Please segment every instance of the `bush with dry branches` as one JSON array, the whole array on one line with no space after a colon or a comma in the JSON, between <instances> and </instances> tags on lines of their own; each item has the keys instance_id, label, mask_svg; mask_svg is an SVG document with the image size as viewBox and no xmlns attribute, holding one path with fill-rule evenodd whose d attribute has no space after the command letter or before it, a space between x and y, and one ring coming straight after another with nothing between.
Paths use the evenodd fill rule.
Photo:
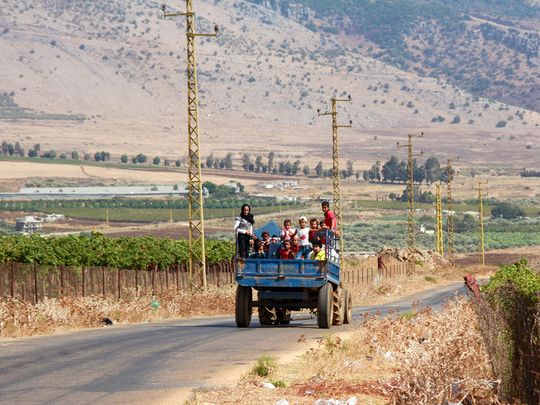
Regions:
<instances>
[{"instance_id":1,"label":"bush with dry branches","mask_svg":"<svg viewBox=\"0 0 540 405\"><path fill-rule=\"evenodd\" d=\"M105 298L99 296L83 297L69 297L57 299L46 299L35 305L31 303L8 299L0 301L0 337L12 337L33 335L61 330L86 327L94 327L102 325L103 319L107 318L115 322L140 322L174 317L205 316L231 314L234 310L234 289L230 287L210 288L207 292L199 292L192 294L187 292L167 293L154 297L147 295L140 296L128 301Z\"/></svg>"}]
</instances>

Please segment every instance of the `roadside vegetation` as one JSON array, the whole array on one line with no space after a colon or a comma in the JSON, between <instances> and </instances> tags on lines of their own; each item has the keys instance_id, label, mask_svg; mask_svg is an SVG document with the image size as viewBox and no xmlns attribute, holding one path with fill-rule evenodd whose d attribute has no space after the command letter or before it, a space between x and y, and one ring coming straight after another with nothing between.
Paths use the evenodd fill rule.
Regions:
<instances>
[{"instance_id":1,"label":"roadside vegetation","mask_svg":"<svg viewBox=\"0 0 540 405\"><path fill-rule=\"evenodd\" d=\"M205 392L195 392L191 404L211 403L230 404L275 403L281 399L296 404L313 404L317 399L326 400L332 399L345 401L355 396L359 403L386 404L426 404L457 402L467 399L468 403L485 404L498 404L497 383L491 371L488 355L482 339L473 306L463 300L449 302L442 311L434 313L428 309L420 310L414 309L405 315L393 314L387 317L372 315L365 317L360 328L347 336L329 335L319 341L318 346L307 350L305 354L293 362L269 368L267 376L257 372L260 361L236 386ZM269 389L267 383L272 383L274 389Z\"/></svg>"}]
</instances>

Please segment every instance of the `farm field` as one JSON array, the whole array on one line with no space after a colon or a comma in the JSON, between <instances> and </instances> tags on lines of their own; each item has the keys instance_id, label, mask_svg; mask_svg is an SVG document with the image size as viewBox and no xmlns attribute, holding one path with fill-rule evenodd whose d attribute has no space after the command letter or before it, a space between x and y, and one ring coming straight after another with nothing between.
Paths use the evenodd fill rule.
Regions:
<instances>
[{"instance_id":1,"label":"farm field","mask_svg":"<svg viewBox=\"0 0 540 405\"><path fill-rule=\"evenodd\" d=\"M188 221L188 209L144 209L122 208L108 209L108 215L109 221L132 222L144 223L147 222L165 222L169 221L172 214L172 221ZM62 214L69 218L94 220L97 221L105 221L107 218L107 209L101 208L54 208L50 213ZM238 215L238 209L224 208L205 208L204 211L205 218L211 219L216 218L230 218L232 222L234 218ZM260 207L256 210L262 214L266 214L273 213L278 211L278 207Z\"/></svg>"}]
</instances>

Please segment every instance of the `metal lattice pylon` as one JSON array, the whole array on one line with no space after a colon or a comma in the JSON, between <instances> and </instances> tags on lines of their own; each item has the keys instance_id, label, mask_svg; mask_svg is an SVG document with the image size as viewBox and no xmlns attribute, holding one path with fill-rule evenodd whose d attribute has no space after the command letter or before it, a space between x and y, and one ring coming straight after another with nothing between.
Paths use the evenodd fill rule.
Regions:
<instances>
[{"instance_id":1,"label":"metal lattice pylon","mask_svg":"<svg viewBox=\"0 0 540 405\"><path fill-rule=\"evenodd\" d=\"M320 110L317 110L319 116L328 115L332 115L332 142L333 148L332 152L333 174L332 178L333 186L333 210L337 220L337 230L340 236L340 257L343 257L344 249L343 217L342 215L340 181L339 147L338 128L352 128L352 121L350 121L349 125L338 125L337 118L337 102L348 102L352 101L350 96L346 99L340 99L333 97L331 100L332 108L331 112L320 113Z\"/></svg>"},{"instance_id":2,"label":"metal lattice pylon","mask_svg":"<svg viewBox=\"0 0 540 405\"><path fill-rule=\"evenodd\" d=\"M436 186L436 246L436 250L438 254L443 255L444 253L443 225L442 206L442 196L441 187L438 183Z\"/></svg>"},{"instance_id":3,"label":"metal lattice pylon","mask_svg":"<svg viewBox=\"0 0 540 405\"><path fill-rule=\"evenodd\" d=\"M409 250L413 250L415 246L415 223L414 200L414 157L423 155L423 153L416 155L413 152L413 137L423 137L423 132L419 135L408 134L408 141L407 145L400 145L398 141L398 148L403 147L407 148L408 153L407 176L408 176L407 183L407 196L408 200L407 213L407 247Z\"/></svg>"},{"instance_id":4,"label":"metal lattice pylon","mask_svg":"<svg viewBox=\"0 0 540 405\"><path fill-rule=\"evenodd\" d=\"M186 0L186 13L167 13L163 5L163 10L166 17L185 16L187 25L186 31L187 41L187 91L188 101L187 105L188 111L188 190L189 212L189 280L190 290L202 288L206 289L207 285L205 255L204 208L202 184L198 111L198 91L195 37L200 36L217 36L217 26L214 34L201 34L195 33L195 14L193 10L192 0Z\"/></svg>"},{"instance_id":5,"label":"metal lattice pylon","mask_svg":"<svg viewBox=\"0 0 540 405\"><path fill-rule=\"evenodd\" d=\"M479 182L478 187L479 209L479 245L481 264L485 266L485 249L484 228L484 224L483 219L484 215L483 202L483 191L482 186L486 183Z\"/></svg>"},{"instance_id":6,"label":"metal lattice pylon","mask_svg":"<svg viewBox=\"0 0 540 405\"><path fill-rule=\"evenodd\" d=\"M447 212L447 236L448 256L452 262L455 254L454 237L453 209L452 188L453 172L451 159L447 159Z\"/></svg>"}]
</instances>

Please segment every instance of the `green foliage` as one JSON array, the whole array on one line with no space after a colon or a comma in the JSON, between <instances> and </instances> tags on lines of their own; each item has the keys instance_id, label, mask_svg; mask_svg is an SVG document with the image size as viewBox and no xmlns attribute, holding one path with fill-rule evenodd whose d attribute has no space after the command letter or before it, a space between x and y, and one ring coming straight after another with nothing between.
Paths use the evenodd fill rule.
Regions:
<instances>
[{"instance_id":1,"label":"green foliage","mask_svg":"<svg viewBox=\"0 0 540 405\"><path fill-rule=\"evenodd\" d=\"M507 202L499 202L492 208L491 213L493 218L497 218L512 219L525 216L525 213L523 209L517 206Z\"/></svg>"},{"instance_id":2,"label":"green foliage","mask_svg":"<svg viewBox=\"0 0 540 405\"><path fill-rule=\"evenodd\" d=\"M40 112L36 112L27 108L24 108L18 105L14 100L14 93L0 93L0 120L4 119L15 120L57 120L80 121L85 120L85 116L80 114L51 114Z\"/></svg>"},{"instance_id":3,"label":"green foliage","mask_svg":"<svg viewBox=\"0 0 540 405\"><path fill-rule=\"evenodd\" d=\"M268 377L277 367L277 360L267 355L262 355L256 362L252 370L252 373L258 376L263 377Z\"/></svg>"},{"instance_id":4,"label":"green foliage","mask_svg":"<svg viewBox=\"0 0 540 405\"><path fill-rule=\"evenodd\" d=\"M44 238L38 235L24 236L19 235L15 236L0 237L0 263L16 262L21 263L35 263L46 266L58 266L62 265L78 267L88 266L129 269L146 269L155 267L163 269L187 263L188 259L188 242L182 239L178 240L161 239L149 236L141 237L133 237L111 238L95 233L88 235ZM221 241L206 240L206 261L210 264L214 264L233 259L235 251L234 243Z\"/></svg>"},{"instance_id":5,"label":"green foliage","mask_svg":"<svg viewBox=\"0 0 540 405\"><path fill-rule=\"evenodd\" d=\"M486 293L490 297L495 297L500 288L507 286L512 286L520 294L535 303L539 302L540 284L540 273L531 269L528 265L528 261L525 259L520 259L517 263L501 266L500 270L490 279L489 283L482 288L482 291Z\"/></svg>"}]
</instances>

